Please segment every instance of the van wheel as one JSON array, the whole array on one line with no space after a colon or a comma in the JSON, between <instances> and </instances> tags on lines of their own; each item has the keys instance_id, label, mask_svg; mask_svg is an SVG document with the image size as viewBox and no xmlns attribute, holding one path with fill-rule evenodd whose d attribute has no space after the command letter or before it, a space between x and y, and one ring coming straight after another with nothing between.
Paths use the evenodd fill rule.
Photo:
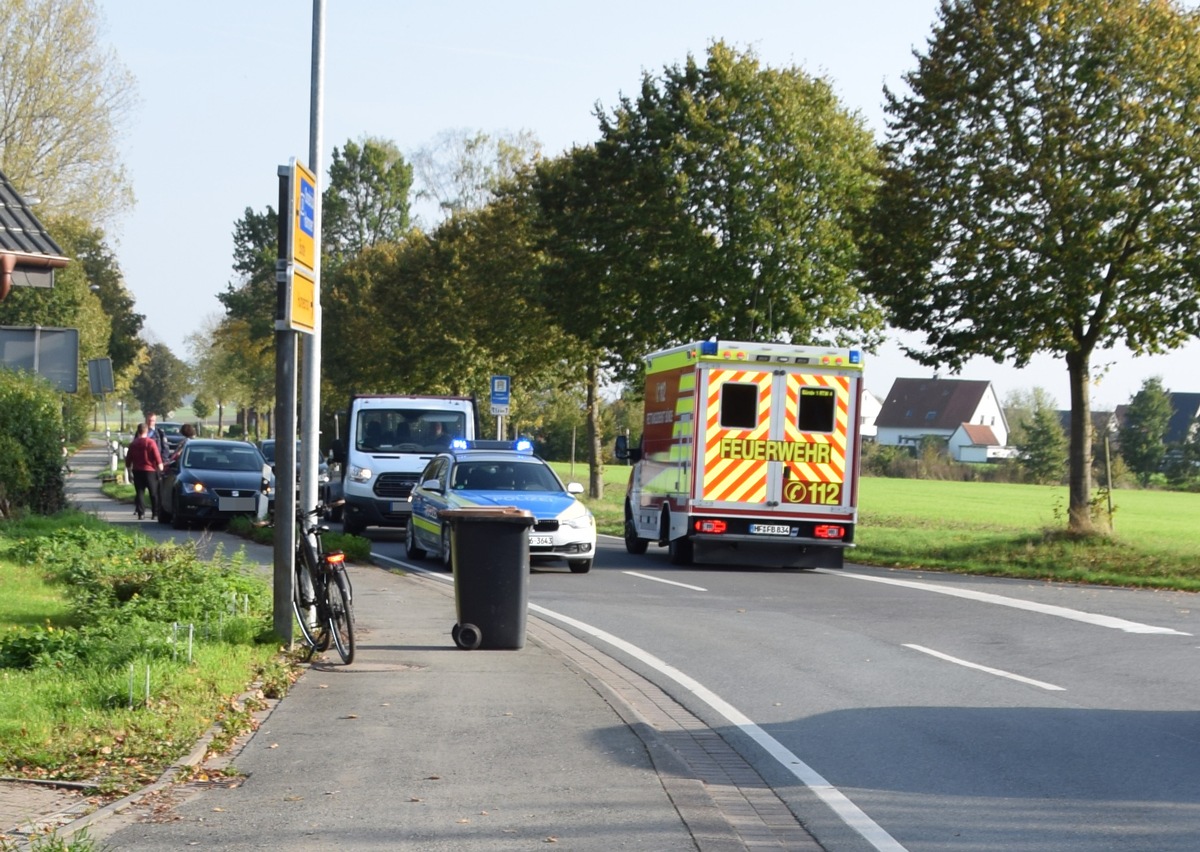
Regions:
<instances>
[{"instance_id":1,"label":"van wheel","mask_svg":"<svg viewBox=\"0 0 1200 852\"><path fill-rule=\"evenodd\" d=\"M624 535L625 546L628 553L635 555L639 555L644 554L647 550L649 542L645 539L639 538L634 523L631 510L627 503L625 510Z\"/></svg>"},{"instance_id":2,"label":"van wheel","mask_svg":"<svg viewBox=\"0 0 1200 852\"><path fill-rule=\"evenodd\" d=\"M693 551L692 540L685 536L671 540L668 545L668 550L669 562L674 565L683 566L691 565L693 561Z\"/></svg>"},{"instance_id":3,"label":"van wheel","mask_svg":"<svg viewBox=\"0 0 1200 852\"><path fill-rule=\"evenodd\" d=\"M348 535L360 535L365 529L365 525L344 515L342 520L343 532Z\"/></svg>"}]
</instances>

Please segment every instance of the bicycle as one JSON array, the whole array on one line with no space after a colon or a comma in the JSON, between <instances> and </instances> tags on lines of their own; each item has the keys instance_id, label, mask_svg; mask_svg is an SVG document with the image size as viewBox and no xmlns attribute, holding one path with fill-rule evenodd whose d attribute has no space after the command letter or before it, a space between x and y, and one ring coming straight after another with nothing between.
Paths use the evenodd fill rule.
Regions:
<instances>
[{"instance_id":1,"label":"bicycle","mask_svg":"<svg viewBox=\"0 0 1200 852\"><path fill-rule=\"evenodd\" d=\"M353 661L355 650L351 584L345 568L345 554L341 551L324 551L322 535L330 530L327 525L308 520L322 515L328 507L320 504L310 511L297 510L297 538L294 564L292 604L295 616L309 649L309 659L314 652L327 650L332 642L344 663L348 665ZM310 534L316 543L315 549L309 538Z\"/></svg>"}]
</instances>

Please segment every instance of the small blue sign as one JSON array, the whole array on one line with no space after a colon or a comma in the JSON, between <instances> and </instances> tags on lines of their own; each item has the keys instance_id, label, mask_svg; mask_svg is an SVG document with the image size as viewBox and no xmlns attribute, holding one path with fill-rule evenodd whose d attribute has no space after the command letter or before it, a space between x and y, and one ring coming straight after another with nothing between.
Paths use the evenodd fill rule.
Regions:
<instances>
[{"instance_id":1,"label":"small blue sign","mask_svg":"<svg viewBox=\"0 0 1200 852\"><path fill-rule=\"evenodd\" d=\"M299 216L299 226L301 231L309 237L315 237L315 185L303 176L300 181Z\"/></svg>"},{"instance_id":2,"label":"small blue sign","mask_svg":"<svg viewBox=\"0 0 1200 852\"><path fill-rule=\"evenodd\" d=\"M496 406L508 406L510 402L510 376L491 376L491 392L490 397L491 405Z\"/></svg>"}]
</instances>

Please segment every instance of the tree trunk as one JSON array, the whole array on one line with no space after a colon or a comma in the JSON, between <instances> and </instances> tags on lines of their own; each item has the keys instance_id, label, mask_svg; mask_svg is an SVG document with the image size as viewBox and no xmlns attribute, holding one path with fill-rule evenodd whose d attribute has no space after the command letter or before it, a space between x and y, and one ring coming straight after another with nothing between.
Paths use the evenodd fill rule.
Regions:
<instances>
[{"instance_id":1,"label":"tree trunk","mask_svg":"<svg viewBox=\"0 0 1200 852\"><path fill-rule=\"evenodd\" d=\"M1085 534L1095 532L1091 514L1091 423L1089 389L1089 358L1088 354L1068 353L1066 358L1069 372L1071 419L1069 449L1069 513L1068 528L1071 532Z\"/></svg>"},{"instance_id":2,"label":"tree trunk","mask_svg":"<svg viewBox=\"0 0 1200 852\"><path fill-rule=\"evenodd\" d=\"M587 369L587 413L588 447L590 473L589 480L589 496L593 499L600 499L603 495L603 458L601 440L599 380L599 367L593 362Z\"/></svg>"}]
</instances>

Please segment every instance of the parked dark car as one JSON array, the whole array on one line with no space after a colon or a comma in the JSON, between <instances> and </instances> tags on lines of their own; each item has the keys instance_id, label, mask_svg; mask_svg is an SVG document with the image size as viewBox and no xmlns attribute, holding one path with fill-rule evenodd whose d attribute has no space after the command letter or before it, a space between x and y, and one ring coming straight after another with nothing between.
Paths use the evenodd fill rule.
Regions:
<instances>
[{"instance_id":1,"label":"parked dark car","mask_svg":"<svg viewBox=\"0 0 1200 852\"><path fill-rule=\"evenodd\" d=\"M264 516L273 502L274 478L259 449L249 442L211 439L192 439L187 442L180 458L168 465L160 481L158 515L159 523L169 523L181 530L193 522L209 523L228 520L239 515Z\"/></svg>"}]
</instances>

